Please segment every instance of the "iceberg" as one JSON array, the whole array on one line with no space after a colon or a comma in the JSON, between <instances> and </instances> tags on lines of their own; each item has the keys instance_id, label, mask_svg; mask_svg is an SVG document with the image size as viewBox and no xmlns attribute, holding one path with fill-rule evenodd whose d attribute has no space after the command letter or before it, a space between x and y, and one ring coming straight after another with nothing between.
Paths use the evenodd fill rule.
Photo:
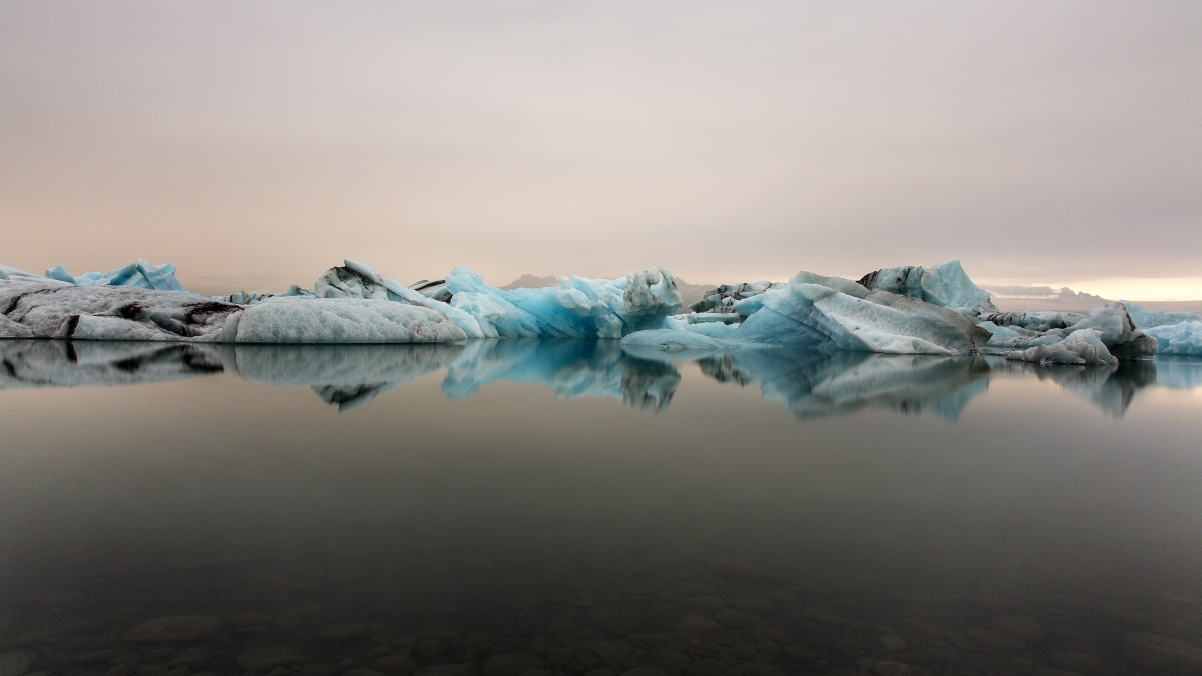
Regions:
<instances>
[{"instance_id":1,"label":"iceberg","mask_svg":"<svg viewBox=\"0 0 1202 676\"><path fill-rule=\"evenodd\" d=\"M692 309L704 311L668 319L660 329L627 335L622 344L632 349L657 348L669 351L742 348L773 345L788 345L830 352L840 350L884 353L962 355L971 353L1003 355L1011 359L1073 364L1109 364L1121 359L1138 359L1156 355L1158 340L1139 329L1125 305L1114 303L1083 313L1061 312L999 312L987 293L973 283L957 260L928 268L909 266L879 270L856 281L801 272L786 284L727 285L711 292ZM1160 346L1184 354L1194 354L1190 327L1161 330ZM1178 320L1183 313L1158 313L1157 321ZM1155 312L1140 315L1150 322Z\"/></svg>"},{"instance_id":2,"label":"iceberg","mask_svg":"<svg viewBox=\"0 0 1202 676\"><path fill-rule=\"evenodd\" d=\"M0 282L0 307L6 308L0 319L0 338L53 338L83 340L307 343L452 342L466 340L465 334L443 315L425 308L383 301L303 297L271 299L248 307L175 292L126 287L79 286L49 280Z\"/></svg>"},{"instance_id":3,"label":"iceberg","mask_svg":"<svg viewBox=\"0 0 1202 676\"><path fill-rule=\"evenodd\" d=\"M356 298L316 298L309 300L268 300L249 307L227 319L221 334L221 342L238 343L278 343L325 344L451 342L467 340L466 334L444 315L425 307L379 300Z\"/></svg>"},{"instance_id":4,"label":"iceberg","mask_svg":"<svg viewBox=\"0 0 1202 676\"><path fill-rule=\"evenodd\" d=\"M961 263L957 260L926 268L919 266L907 266L883 269L870 273L859 280L860 284L870 290L886 291L954 310L962 314L976 316L986 312L997 312L998 308L992 303L988 292L975 285L963 269Z\"/></svg>"},{"instance_id":5,"label":"iceberg","mask_svg":"<svg viewBox=\"0 0 1202 676\"><path fill-rule=\"evenodd\" d=\"M686 325L667 323L664 328L645 334L635 333L623 338L623 346L658 346L668 350L765 346L788 346L829 351L842 350L904 354L967 354L986 344L991 335L959 312L921 300L886 291L872 291L850 280L801 272L785 284L731 303L734 312L747 318L728 332L712 333L694 328L705 324Z\"/></svg>"},{"instance_id":6,"label":"iceberg","mask_svg":"<svg viewBox=\"0 0 1202 676\"><path fill-rule=\"evenodd\" d=\"M1196 314L1188 312L1168 312L1151 310L1125 300L1119 302L1124 306L1136 327L1146 329L1188 322L1200 321L1200 317Z\"/></svg>"},{"instance_id":7,"label":"iceberg","mask_svg":"<svg viewBox=\"0 0 1202 676\"><path fill-rule=\"evenodd\" d=\"M1156 341L1138 329L1122 304L1113 303L1104 307L1096 308L1086 314L1048 311L1038 312L1007 312L982 315L979 319L981 325L992 333L986 351L1018 360L1075 364L1080 363L1101 364L1112 363L1119 359L1135 359L1153 356L1157 351Z\"/></svg>"},{"instance_id":8,"label":"iceberg","mask_svg":"<svg viewBox=\"0 0 1202 676\"><path fill-rule=\"evenodd\" d=\"M56 338L81 340L200 341L215 341L219 339L227 318L242 310L240 306L175 292L126 287L82 286L41 278L0 282L0 303L4 319L0 323L0 337L27 338Z\"/></svg>"},{"instance_id":9,"label":"iceberg","mask_svg":"<svg viewBox=\"0 0 1202 676\"><path fill-rule=\"evenodd\" d=\"M187 293L175 278L173 264L151 265L141 260L110 272L73 276L61 265L41 276L0 265L0 300L7 309L0 317L0 338L66 338L82 340L181 341L232 343L339 343L450 342L487 338L620 338L627 349L668 351L725 350L786 346L811 350L943 355L990 354L1021 361L1105 364L1157 354L1200 354L1198 315L1152 311L1124 301L1087 312L1000 312L955 260L931 267L907 266L877 270L856 281L801 271L786 283L760 282L723 285L708 291L686 313L675 314L684 303L671 271L656 267L611 280L563 275L553 287L499 289L471 270L459 267L444 278L404 285L351 258L325 272L310 291L295 284L283 293L242 292L206 299Z\"/></svg>"},{"instance_id":10,"label":"iceberg","mask_svg":"<svg viewBox=\"0 0 1202 676\"><path fill-rule=\"evenodd\" d=\"M533 337L618 338L633 332L662 326L665 318L675 313L683 303L670 271L654 267L648 270L629 274L625 279L597 280L573 276L560 277L557 287L521 288L506 291L484 284L482 277L467 269L457 268L446 279L447 288L453 293L450 303L475 317L488 337Z\"/></svg>"},{"instance_id":11,"label":"iceberg","mask_svg":"<svg viewBox=\"0 0 1202 676\"><path fill-rule=\"evenodd\" d=\"M455 269L445 280L418 283L411 288L383 276L365 264L347 258L344 265L327 271L314 288L315 295L325 298L368 298L420 304L443 314L453 321L471 338L567 337L578 338L618 338L632 331L658 326L681 306L682 302L670 272L656 268L628 275L625 279L597 280L580 277L561 277L557 287L504 290L484 284L481 276L466 268Z\"/></svg>"},{"instance_id":12,"label":"iceberg","mask_svg":"<svg viewBox=\"0 0 1202 676\"><path fill-rule=\"evenodd\" d=\"M106 272L89 272L76 277L72 276L63 265L58 265L46 271L44 277L80 286L121 286L154 290L188 293L175 277L176 267L172 264L152 265L139 258L135 263Z\"/></svg>"},{"instance_id":13,"label":"iceberg","mask_svg":"<svg viewBox=\"0 0 1202 676\"><path fill-rule=\"evenodd\" d=\"M1187 355L1202 356L1202 321L1195 320L1156 326L1144 330L1145 334L1155 341L1158 354L1171 355Z\"/></svg>"}]
</instances>

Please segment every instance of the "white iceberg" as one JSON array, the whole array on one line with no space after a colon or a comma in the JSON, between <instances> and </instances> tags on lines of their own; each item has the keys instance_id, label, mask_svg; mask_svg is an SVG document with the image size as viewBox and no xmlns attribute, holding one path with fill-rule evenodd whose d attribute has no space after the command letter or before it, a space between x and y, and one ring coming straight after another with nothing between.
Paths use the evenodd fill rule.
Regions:
<instances>
[{"instance_id":1,"label":"white iceberg","mask_svg":"<svg viewBox=\"0 0 1202 676\"><path fill-rule=\"evenodd\" d=\"M1040 345L1023 350L1010 351L1004 355L1009 359L1033 362L1067 364L1110 364L1118 362L1101 339L1101 332L1095 329L1081 329L1070 334L1067 338L1048 345Z\"/></svg>"},{"instance_id":2,"label":"white iceberg","mask_svg":"<svg viewBox=\"0 0 1202 676\"><path fill-rule=\"evenodd\" d=\"M221 342L244 343L321 344L395 343L429 343L462 341L467 339L466 333L443 315L425 307L387 301L356 298L306 300L288 299L266 301L249 307L226 320L221 336Z\"/></svg>"},{"instance_id":3,"label":"white iceberg","mask_svg":"<svg viewBox=\"0 0 1202 676\"><path fill-rule=\"evenodd\" d=\"M979 324L992 333L986 351L996 354L1002 354L1012 359L1061 363L1081 363L1102 364L1116 362L1116 358L1135 359L1153 356L1157 351L1156 341L1138 329L1122 304L1112 303L1104 307L1096 308L1087 314L1049 311L1037 312L1007 312L981 315ZM1071 337L1073 343L1063 346Z\"/></svg>"}]
</instances>

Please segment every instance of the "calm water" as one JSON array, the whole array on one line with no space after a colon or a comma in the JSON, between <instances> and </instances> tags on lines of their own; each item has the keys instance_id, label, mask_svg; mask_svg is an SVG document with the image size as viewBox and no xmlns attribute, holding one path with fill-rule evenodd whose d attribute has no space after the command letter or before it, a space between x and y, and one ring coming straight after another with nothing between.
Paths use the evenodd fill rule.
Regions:
<instances>
[{"instance_id":1,"label":"calm water","mask_svg":"<svg viewBox=\"0 0 1202 676\"><path fill-rule=\"evenodd\" d=\"M1202 361L1160 360L1107 368L1042 368L990 360L751 352L728 354L623 354L614 341L477 341L464 346L188 348L140 345L2 341L0 409L0 676L25 673L138 675L236 674L517 676L564 675L702 676L1012 674L1018 675L1202 674Z\"/></svg>"}]
</instances>

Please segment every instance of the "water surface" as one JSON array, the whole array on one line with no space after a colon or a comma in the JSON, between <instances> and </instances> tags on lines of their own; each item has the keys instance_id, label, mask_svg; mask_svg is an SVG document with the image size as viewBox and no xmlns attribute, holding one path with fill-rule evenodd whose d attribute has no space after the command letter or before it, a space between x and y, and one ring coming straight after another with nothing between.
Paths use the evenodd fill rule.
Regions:
<instances>
[{"instance_id":1,"label":"water surface","mask_svg":"<svg viewBox=\"0 0 1202 676\"><path fill-rule=\"evenodd\" d=\"M612 341L512 341L470 341L466 346L212 347L3 340L0 388L0 673L73 674L342 674L357 668L404 676L417 670L454 676L518 676L533 669L576 676L651 668L675 676L776 676L786 674L1155 674L1202 673L1202 360L1158 360L1111 367L1040 367L997 360L769 351L626 354Z\"/></svg>"}]
</instances>

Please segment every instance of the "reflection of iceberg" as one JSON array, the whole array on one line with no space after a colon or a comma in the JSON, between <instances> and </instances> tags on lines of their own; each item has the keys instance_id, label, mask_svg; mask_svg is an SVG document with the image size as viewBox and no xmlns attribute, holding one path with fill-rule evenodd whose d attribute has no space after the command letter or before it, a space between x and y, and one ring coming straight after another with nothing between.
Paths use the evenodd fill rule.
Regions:
<instances>
[{"instance_id":1,"label":"reflection of iceberg","mask_svg":"<svg viewBox=\"0 0 1202 676\"><path fill-rule=\"evenodd\" d=\"M502 380L520 383L536 383L554 388L559 398L594 396L620 398L629 406L655 412L666 409L680 381L679 373L669 364L643 360L624 355L617 342L609 340L539 339L470 341L459 358L450 366L442 387L447 396L456 399L468 398L484 385Z\"/></svg>"},{"instance_id":2,"label":"reflection of iceberg","mask_svg":"<svg viewBox=\"0 0 1202 676\"><path fill-rule=\"evenodd\" d=\"M1131 404L1137 392L1154 384L1163 385L1159 378L1161 359L1128 361L1102 365L1048 365L996 360L990 360L995 371L1016 374L1031 374L1042 380L1049 380L1097 405L1108 417L1122 417Z\"/></svg>"},{"instance_id":3,"label":"reflection of iceberg","mask_svg":"<svg viewBox=\"0 0 1202 676\"><path fill-rule=\"evenodd\" d=\"M765 398L782 403L798 419L845 414L871 407L907 413L929 412L955 421L971 399L985 391L990 376L1029 375L1052 381L1099 406L1108 416L1123 416L1138 391L1153 385L1181 389L1202 388L1202 360L1194 358L1162 358L1101 365L1050 365L1009 360L1002 357L951 357L924 355L888 355L858 352L827 353L786 348L665 352L657 348L636 346L627 351L612 340L550 339L494 339L455 344L371 345L209 345L188 343L80 342L41 340L0 340L0 389L159 382L225 371L247 380L278 387L309 386L323 400L345 410L364 405L380 394L446 368L441 390L451 399L465 399L492 382L532 383L553 388L560 398L596 396L620 399L627 406L655 413L668 408L682 380L672 361L697 361L702 373L721 382L758 386Z\"/></svg>"},{"instance_id":4,"label":"reflection of iceberg","mask_svg":"<svg viewBox=\"0 0 1202 676\"><path fill-rule=\"evenodd\" d=\"M403 345L350 345L260 346L242 345L224 348L227 369L247 380L280 387L308 385L327 403L338 404L340 410L349 410L366 404L379 394L390 391L429 373L445 368L464 349L459 345L429 344Z\"/></svg>"},{"instance_id":5,"label":"reflection of iceberg","mask_svg":"<svg viewBox=\"0 0 1202 676\"><path fill-rule=\"evenodd\" d=\"M699 361L703 372L720 381L759 386L765 398L780 402L798 419L846 414L864 408L882 408L907 413L930 411L950 420L956 420L970 399L986 390L989 369L982 359L927 356L905 356L844 352L833 355L787 350L748 350L706 357Z\"/></svg>"},{"instance_id":6,"label":"reflection of iceberg","mask_svg":"<svg viewBox=\"0 0 1202 676\"><path fill-rule=\"evenodd\" d=\"M214 348L204 345L114 342L75 342L36 340L0 340L0 355L4 368L0 373L0 389L75 386L102 386L162 382L199 375L218 373L223 370L221 355Z\"/></svg>"}]
</instances>

